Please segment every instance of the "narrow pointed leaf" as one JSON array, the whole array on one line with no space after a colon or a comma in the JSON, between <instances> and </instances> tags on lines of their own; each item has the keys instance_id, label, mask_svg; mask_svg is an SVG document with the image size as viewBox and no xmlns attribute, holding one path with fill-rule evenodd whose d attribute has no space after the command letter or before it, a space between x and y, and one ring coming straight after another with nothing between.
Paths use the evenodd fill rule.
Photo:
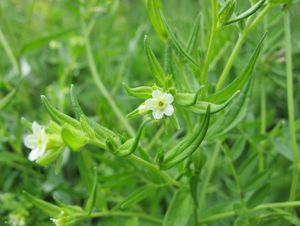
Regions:
<instances>
[{"instance_id":1,"label":"narrow pointed leaf","mask_svg":"<svg viewBox=\"0 0 300 226\"><path fill-rule=\"evenodd\" d=\"M263 5L265 1L266 0L261 0L259 1L255 4L252 6L247 10L236 17L231 19L228 21L224 23L224 25L228 25L245 19L247 18L259 10Z\"/></svg>"},{"instance_id":2,"label":"narrow pointed leaf","mask_svg":"<svg viewBox=\"0 0 300 226\"><path fill-rule=\"evenodd\" d=\"M177 191L173 197L169 206L163 222L163 226L184 226L188 225L189 220L193 212L193 205L191 205L192 201L191 197L189 193L185 188L181 188L181 189Z\"/></svg>"},{"instance_id":3,"label":"narrow pointed leaf","mask_svg":"<svg viewBox=\"0 0 300 226\"><path fill-rule=\"evenodd\" d=\"M196 18L193 26L192 31L189 38L187 45L187 53L191 55L193 55L194 51L195 53L197 49L197 43L199 39L200 23L201 17L202 19L201 13L199 13Z\"/></svg>"},{"instance_id":4,"label":"narrow pointed leaf","mask_svg":"<svg viewBox=\"0 0 300 226\"><path fill-rule=\"evenodd\" d=\"M168 36L166 29L161 19L159 12L161 8L161 4L160 0L148 0L147 3L148 12L149 18L153 27L156 32L162 39L166 39Z\"/></svg>"},{"instance_id":5,"label":"narrow pointed leaf","mask_svg":"<svg viewBox=\"0 0 300 226\"><path fill-rule=\"evenodd\" d=\"M197 124L195 129L190 136L189 136L182 141L169 151L165 156L165 158L160 167L160 168L164 170L172 167L187 158L191 155L198 149L204 138L208 129L209 122L210 118L210 106L208 106L203 120L200 120Z\"/></svg>"},{"instance_id":6,"label":"narrow pointed leaf","mask_svg":"<svg viewBox=\"0 0 300 226\"><path fill-rule=\"evenodd\" d=\"M46 97L42 95L41 97L42 101L43 104L46 110L52 119L59 124L63 125L64 124L68 124L76 128L80 126L79 122L67 115L59 111L51 105Z\"/></svg>"},{"instance_id":7,"label":"narrow pointed leaf","mask_svg":"<svg viewBox=\"0 0 300 226\"><path fill-rule=\"evenodd\" d=\"M196 93L177 93L175 98L175 102L178 104L182 106L191 106L195 104L196 104L197 101L200 93L201 93L201 90L203 87L204 86L200 87Z\"/></svg>"},{"instance_id":8,"label":"narrow pointed leaf","mask_svg":"<svg viewBox=\"0 0 300 226\"><path fill-rule=\"evenodd\" d=\"M176 37L172 30L167 22L167 21L161 11L161 16L162 20L164 23L167 29L169 36L172 41L174 46L180 54L184 57L192 64L198 68L200 68L200 66L193 58L185 49Z\"/></svg>"},{"instance_id":9,"label":"narrow pointed leaf","mask_svg":"<svg viewBox=\"0 0 300 226\"><path fill-rule=\"evenodd\" d=\"M145 36L144 40L144 44L147 57L150 68L153 75L157 83L160 87L165 87L166 81L166 77L162 67L161 66L151 48L149 44L147 36Z\"/></svg>"},{"instance_id":10,"label":"narrow pointed leaf","mask_svg":"<svg viewBox=\"0 0 300 226\"><path fill-rule=\"evenodd\" d=\"M1 99L0 100L0 110L1 110L8 106L12 101L13 100L16 93L17 89L13 89L13 90L9 92L6 96Z\"/></svg>"},{"instance_id":11,"label":"narrow pointed leaf","mask_svg":"<svg viewBox=\"0 0 300 226\"><path fill-rule=\"evenodd\" d=\"M83 112L79 104L78 99L76 94L74 85L72 84L70 89L71 103L77 119L80 119L81 115L83 115Z\"/></svg>"},{"instance_id":12,"label":"narrow pointed leaf","mask_svg":"<svg viewBox=\"0 0 300 226\"><path fill-rule=\"evenodd\" d=\"M97 196L97 170L95 167L94 172L94 177L92 189L91 189L89 197L87 201L85 209L89 216L89 213L90 215L95 205Z\"/></svg>"},{"instance_id":13,"label":"narrow pointed leaf","mask_svg":"<svg viewBox=\"0 0 300 226\"><path fill-rule=\"evenodd\" d=\"M23 193L28 200L35 206L37 207L50 216L54 217L59 215L61 212L61 208L51 203L45 201L41 199L35 197L28 193L29 192L23 191Z\"/></svg>"},{"instance_id":14,"label":"narrow pointed leaf","mask_svg":"<svg viewBox=\"0 0 300 226\"><path fill-rule=\"evenodd\" d=\"M205 100L210 101L211 101L215 103L226 100L232 96L236 91L241 90L250 79L255 66L257 60L260 53L263 41L265 39L266 35L267 34L265 34L259 43L254 51L248 64L240 75L235 79L227 86L221 90L216 93L211 95Z\"/></svg>"}]
</instances>

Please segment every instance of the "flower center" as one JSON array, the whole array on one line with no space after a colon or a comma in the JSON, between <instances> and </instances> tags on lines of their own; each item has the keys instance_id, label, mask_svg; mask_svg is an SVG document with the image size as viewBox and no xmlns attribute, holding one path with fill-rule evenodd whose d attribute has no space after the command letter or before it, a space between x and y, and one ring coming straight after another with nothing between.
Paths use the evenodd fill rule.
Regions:
<instances>
[{"instance_id":1,"label":"flower center","mask_svg":"<svg viewBox=\"0 0 300 226\"><path fill-rule=\"evenodd\" d=\"M157 107L159 110L163 110L166 106L166 103L162 100L158 100L157 103Z\"/></svg>"}]
</instances>

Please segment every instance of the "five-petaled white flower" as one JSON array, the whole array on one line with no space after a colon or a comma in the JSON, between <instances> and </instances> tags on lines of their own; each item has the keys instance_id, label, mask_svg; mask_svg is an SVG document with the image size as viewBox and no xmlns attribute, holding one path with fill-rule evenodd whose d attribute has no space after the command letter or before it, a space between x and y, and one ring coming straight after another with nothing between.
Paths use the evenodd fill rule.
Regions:
<instances>
[{"instance_id":1,"label":"five-petaled white flower","mask_svg":"<svg viewBox=\"0 0 300 226\"><path fill-rule=\"evenodd\" d=\"M45 131L45 128L37 123L38 122L33 122L32 125L32 134L28 135L24 138L24 142L25 146L31 149L32 149L28 157L30 161L34 161L41 157L44 153L45 153L48 140L47 135Z\"/></svg>"},{"instance_id":2,"label":"five-petaled white flower","mask_svg":"<svg viewBox=\"0 0 300 226\"><path fill-rule=\"evenodd\" d=\"M161 92L160 90L154 90L152 93L152 98L147 99L145 102L145 106L147 110L151 110L152 112L152 114L155 119L159 119L163 118L164 115L169 116L170 116L174 113L174 109L172 103L174 99L172 95L168 93Z\"/></svg>"}]
</instances>

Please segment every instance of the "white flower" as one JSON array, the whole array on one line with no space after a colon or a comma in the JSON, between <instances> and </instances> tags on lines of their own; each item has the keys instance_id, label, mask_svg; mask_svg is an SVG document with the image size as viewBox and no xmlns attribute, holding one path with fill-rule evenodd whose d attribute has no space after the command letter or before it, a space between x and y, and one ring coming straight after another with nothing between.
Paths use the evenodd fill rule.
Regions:
<instances>
[{"instance_id":1,"label":"white flower","mask_svg":"<svg viewBox=\"0 0 300 226\"><path fill-rule=\"evenodd\" d=\"M41 126L36 122L33 122L32 125L32 134L28 135L24 138L24 142L25 146L31 149L32 149L28 157L30 161L34 161L41 157L44 153L45 153L48 140L47 135L45 131L45 128Z\"/></svg>"},{"instance_id":2,"label":"white flower","mask_svg":"<svg viewBox=\"0 0 300 226\"><path fill-rule=\"evenodd\" d=\"M147 99L145 102L145 106L147 110L151 110L152 112L152 114L155 119L159 119L163 118L164 115L169 116L170 116L174 113L174 109L172 103L174 99L172 95L168 93L164 93L159 90L154 90L152 93L152 98Z\"/></svg>"}]
</instances>

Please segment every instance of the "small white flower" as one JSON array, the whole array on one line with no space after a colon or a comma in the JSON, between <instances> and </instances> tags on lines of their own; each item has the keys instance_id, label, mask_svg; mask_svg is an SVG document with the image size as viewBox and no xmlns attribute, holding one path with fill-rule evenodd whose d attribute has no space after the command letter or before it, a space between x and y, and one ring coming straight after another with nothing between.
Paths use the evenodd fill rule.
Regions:
<instances>
[{"instance_id":1,"label":"small white flower","mask_svg":"<svg viewBox=\"0 0 300 226\"><path fill-rule=\"evenodd\" d=\"M159 119L163 118L164 115L169 116L170 116L174 113L174 109L172 103L174 99L172 95L168 93L164 93L159 90L154 90L152 93L152 98L147 99L145 102L145 108L152 111L152 114L155 119Z\"/></svg>"},{"instance_id":2,"label":"small white flower","mask_svg":"<svg viewBox=\"0 0 300 226\"><path fill-rule=\"evenodd\" d=\"M40 125L36 122L33 122L32 125L32 134L28 135L24 138L24 142L25 146L31 149L32 149L28 157L30 161L34 161L41 157L44 153L45 153L48 140L47 135L45 131L45 128Z\"/></svg>"}]
</instances>

